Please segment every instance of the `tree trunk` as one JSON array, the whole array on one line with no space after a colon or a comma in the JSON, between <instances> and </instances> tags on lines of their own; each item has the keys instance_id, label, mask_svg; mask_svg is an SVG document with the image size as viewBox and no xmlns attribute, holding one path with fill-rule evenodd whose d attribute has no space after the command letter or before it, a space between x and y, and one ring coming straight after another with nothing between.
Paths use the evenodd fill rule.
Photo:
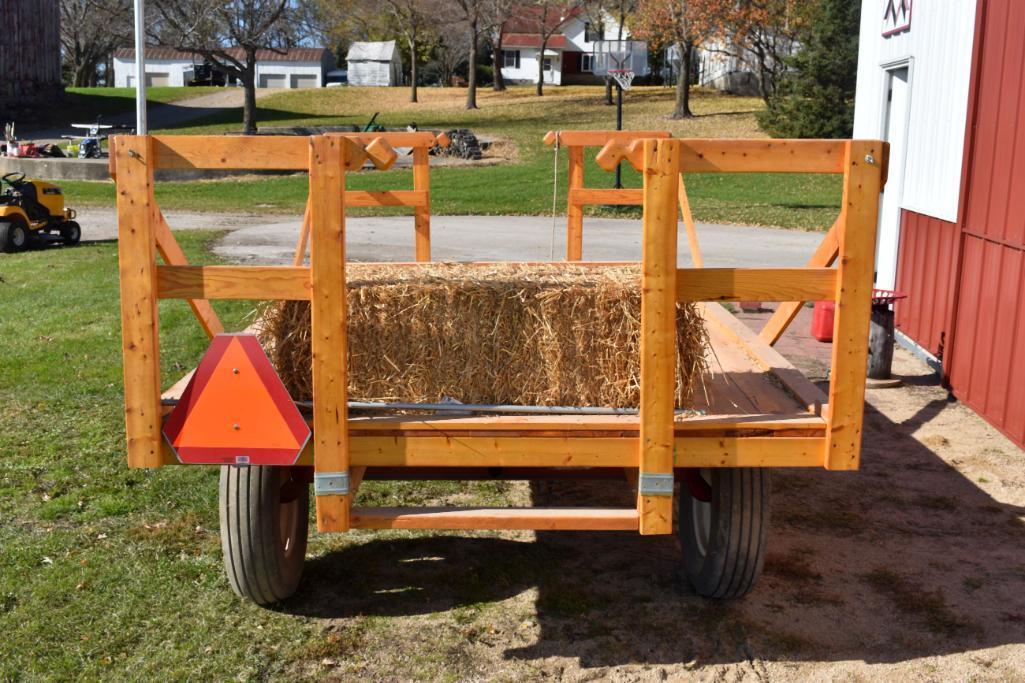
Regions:
<instances>
[{"instance_id":1,"label":"tree trunk","mask_svg":"<svg viewBox=\"0 0 1025 683\"><path fill-rule=\"evenodd\" d=\"M255 78L256 52L255 48L246 47L245 52L245 66L242 76L242 81L244 92L243 123L243 133L248 136L257 134L256 115L256 87Z\"/></svg>"},{"instance_id":2,"label":"tree trunk","mask_svg":"<svg viewBox=\"0 0 1025 683\"><path fill-rule=\"evenodd\" d=\"M476 21L470 24L471 38L469 49L469 58L467 83L468 83L467 97L465 109L477 109L476 95L477 93L477 62L478 40L478 30Z\"/></svg>"},{"instance_id":3,"label":"tree trunk","mask_svg":"<svg viewBox=\"0 0 1025 683\"><path fill-rule=\"evenodd\" d=\"M675 94L675 108L670 118L674 119L691 118L693 114L689 107L689 92L691 73L691 47L689 43L677 42L677 49L680 55L680 71L678 75Z\"/></svg>"},{"instance_id":4,"label":"tree trunk","mask_svg":"<svg viewBox=\"0 0 1025 683\"><path fill-rule=\"evenodd\" d=\"M418 102L417 79L417 42L416 38L413 38L408 41L410 46L411 62L410 74L411 78L410 89L410 102L416 103Z\"/></svg>"},{"instance_id":5,"label":"tree trunk","mask_svg":"<svg viewBox=\"0 0 1025 683\"><path fill-rule=\"evenodd\" d=\"M538 70L539 77L536 86L536 96L540 97L543 96L544 60L544 53L546 49L547 39L542 41L542 43L538 55Z\"/></svg>"},{"instance_id":6,"label":"tree trunk","mask_svg":"<svg viewBox=\"0 0 1025 683\"><path fill-rule=\"evenodd\" d=\"M497 92L505 91L506 87L502 73L503 64L502 39L502 35L500 32L498 38L495 42L493 48L493 90Z\"/></svg>"}]
</instances>

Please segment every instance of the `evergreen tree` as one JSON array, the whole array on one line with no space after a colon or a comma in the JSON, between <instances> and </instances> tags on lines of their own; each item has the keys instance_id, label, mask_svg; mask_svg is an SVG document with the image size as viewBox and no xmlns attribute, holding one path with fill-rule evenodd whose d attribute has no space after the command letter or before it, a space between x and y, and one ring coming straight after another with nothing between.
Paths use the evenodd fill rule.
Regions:
<instances>
[{"instance_id":1,"label":"evergreen tree","mask_svg":"<svg viewBox=\"0 0 1025 683\"><path fill-rule=\"evenodd\" d=\"M800 40L803 48L790 59L790 70L777 94L770 98L767 110L759 114L759 121L767 132L776 137L801 138L847 138L852 135L858 52L858 40L861 3L848 0L821 0L819 5Z\"/></svg>"}]
</instances>

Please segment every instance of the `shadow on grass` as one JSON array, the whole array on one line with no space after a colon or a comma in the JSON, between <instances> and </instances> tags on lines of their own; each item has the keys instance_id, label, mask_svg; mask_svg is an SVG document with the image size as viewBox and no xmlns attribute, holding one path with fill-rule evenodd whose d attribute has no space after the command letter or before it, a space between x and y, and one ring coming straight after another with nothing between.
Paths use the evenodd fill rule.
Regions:
<instances>
[{"instance_id":1,"label":"shadow on grass","mask_svg":"<svg viewBox=\"0 0 1025 683\"><path fill-rule=\"evenodd\" d=\"M946 400L925 400L910 418L894 423L869 405L866 411L862 470L848 473L809 469L773 471L772 527L765 571L754 591L741 601L712 602L695 595L683 577L676 536L643 537L632 533L538 533L534 542L448 536L369 541L309 562L301 593L279 608L300 615L326 619L363 615L403 616L435 613L466 605L501 601L535 587L539 635L534 645L504 650L506 659L576 658L583 668L628 664L691 665L743 663L755 660L900 662L1025 642L1025 529L1018 517L1024 509L998 502L913 436L950 407ZM533 483L534 504L628 506L632 503L627 486L613 482L559 482Z\"/></svg>"}]
</instances>

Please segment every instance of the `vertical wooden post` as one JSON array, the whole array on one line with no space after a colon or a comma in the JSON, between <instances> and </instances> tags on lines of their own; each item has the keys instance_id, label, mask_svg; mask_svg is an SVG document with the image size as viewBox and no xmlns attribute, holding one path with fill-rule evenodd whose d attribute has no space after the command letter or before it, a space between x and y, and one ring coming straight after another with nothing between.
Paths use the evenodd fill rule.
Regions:
<instances>
[{"instance_id":1,"label":"vertical wooden post","mask_svg":"<svg viewBox=\"0 0 1025 683\"><path fill-rule=\"evenodd\" d=\"M314 459L315 475L335 475L336 480L348 477L349 467L347 420L347 351L344 206L344 164L350 141L339 136L312 136L310 140L310 205L311 241L311 321ZM316 500L317 523L319 531L347 531L350 525L351 495L339 493L318 493Z\"/></svg>"},{"instance_id":2,"label":"vertical wooden post","mask_svg":"<svg viewBox=\"0 0 1025 683\"><path fill-rule=\"evenodd\" d=\"M643 271L641 317L640 434L638 509L640 534L666 534L672 532L674 440L676 314L677 228L678 177L680 172L680 141L645 139L643 145ZM659 483L663 485L661 492L654 492ZM668 483L668 494L664 489Z\"/></svg>"},{"instance_id":3,"label":"vertical wooden post","mask_svg":"<svg viewBox=\"0 0 1025 683\"><path fill-rule=\"evenodd\" d=\"M703 259L697 237L696 228L689 204L689 199L686 192L684 180L681 172L679 177L678 190L680 211L684 222L691 256L694 267L703 268Z\"/></svg>"},{"instance_id":4,"label":"vertical wooden post","mask_svg":"<svg viewBox=\"0 0 1025 683\"><path fill-rule=\"evenodd\" d=\"M584 184L584 148L580 146L570 146L566 148L568 153L567 214L566 260L571 261L581 261L582 255L583 205L575 201L573 195L573 190L583 188Z\"/></svg>"},{"instance_id":5,"label":"vertical wooden post","mask_svg":"<svg viewBox=\"0 0 1025 683\"><path fill-rule=\"evenodd\" d=\"M886 143L875 141L851 141L845 144L845 165L843 195L840 218L837 293L832 354L832 373L829 392L829 422L827 432L827 448L825 465L827 469L856 469L859 465L873 279L879 196L881 190Z\"/></svg>"},{"instance_id":6,"label":"vertical wooden post","mask_svg":"<svg viewBox=\"0 0 1025 683\"><path fill-rule=\"evenodd\" d=\"M121 298L122 338L127 451L129 467L159 467L162 463L159 347L154 219L156 210L153 193L154 157L150 138L145 136L118 136L112 139L117 171L117 207L119 231L118 248Z\"/></svg>"},{"instance_id":7,"label":"vertical wooden post","mask_svg":"<svg viewBox=\"0 0 1025 683\"><path fill-rule=\"evenodd\" d=\"M417 261L431 261L430 229L429 160L428 147L415 147L413 151L413 182L414 190L421 190L428 194L426 204L414 207L415 231L415 255Z\"/></svg>"}]
</instances>

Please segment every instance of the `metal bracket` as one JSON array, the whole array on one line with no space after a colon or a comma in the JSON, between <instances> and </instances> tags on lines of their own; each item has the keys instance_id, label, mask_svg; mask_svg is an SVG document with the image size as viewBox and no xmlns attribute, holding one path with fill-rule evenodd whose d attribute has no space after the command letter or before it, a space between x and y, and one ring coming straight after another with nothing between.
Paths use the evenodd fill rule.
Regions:
<instances>
[{"instance_id":1,"label":"metal bracket","mask_svg":"<svg viewBox=\"0 0 1025 683\"><path fill-rule=\"evenodd\" d=\"M350 477L348 472L318 472L314 474L314 485L315 495L319 496L324 495L348 495L350 491Z\"/></svg>"},{"instance_id":2,"label":"metal bracket","mask_svg":"<svg viewBox=\"0 0 1025 683\"><path fill-rule=\"evenodd\" d=\"M672 473L648 473L640 472L638 482L638 490L639 494L649 496L673 496L674 476Z\"/></svg>"}]
</instances>

